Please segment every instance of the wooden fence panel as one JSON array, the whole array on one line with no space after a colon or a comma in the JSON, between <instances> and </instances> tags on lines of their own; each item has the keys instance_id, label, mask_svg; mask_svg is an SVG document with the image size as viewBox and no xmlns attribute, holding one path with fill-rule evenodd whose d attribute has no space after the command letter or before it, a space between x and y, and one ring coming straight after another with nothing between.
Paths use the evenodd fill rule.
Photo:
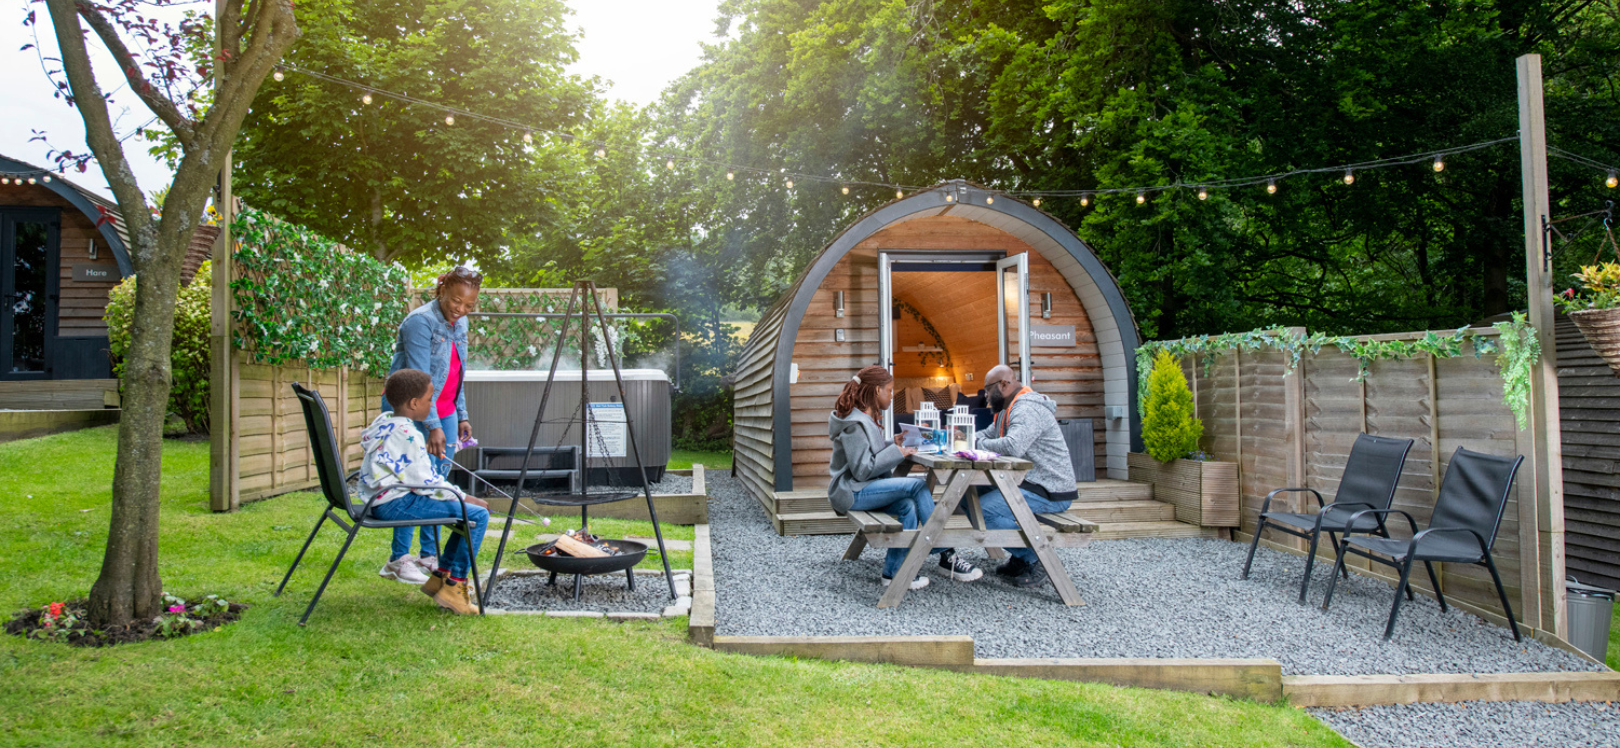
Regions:
<instances>
[{"instance_id":1,"label":"wooden fence panel","mask_svg":"<svg viewBox=\"0 0 1620 748\"><path fill-rule=\"evenodd\" d=\"M239 351L235 354L239 393L232 436L237 443L239 500L245 502L318 486L318 475L311 452L301 408L290 386L294 381L318 391L327 404L346 470L358 468L361 455L359 440L362 429L381 412L382 380L354 370L313 370L299 363L275 366L251 363L251 356Z\"/></svg>"},{"instance_id":2,"label":"wooden fence panel","mask_svg":"<svg viewBox=\"0 0 1620 748\"><path fill-rule=\"evenodd\" d=\"M1560 317L1557 327L1558 370L1563 448L1563 477L1567 567L1580 581L1620 590L1620 381L1567 318Z\"/></svg>"},{"instance_id":3,"label":"wooden fence panel","mask_svg":"<svg viewBox=\"0 0 1620 748\"><path fill-rule=\"evenodd\" d=\"M1274 351L1228 351L1209 362L1206 357L1190 357L1182 363L1194 393L1196 413L1204 422L1203 448L1220 459L1239 462L1242 507L1240 533L1253 534L1263 497L1272 489L1299 484L1320 491L1328 502L1334 500L1352 444L1359 433L1414 439L1393 504L1415 516L1420 528L1427 525L1448 457L1459 446L1496 455L1532 455L1529 432L1520 432L1502 397L1501 381L1493 356L1438 359L1429 356L1373 362L1364 381L1356 381L1359 365L1354 358L1332 347L1305 355L1291 374L1283 353ZM1507 507L1495 547L1495 559L1519 619L1538 629L1554 619L1549 595L1526 595L1525 585L1549 584L1562 573L1547 566L1542 553L1540 569L1523 570L1523 544L1537 539L1522 540L1517 499L1531 489L1522 470ZM1502 610L1487 572L1480 567L1443 565L1440 582L1448 598L1498 615ZM1304 543L1279 534L1268 539L1303 551ZM1387 567L1360 562L1355 567L1387 577ZM1411 535L1404 521L1393 520L1392 533L1398 537ZM1432 587L1424 574L1413 574L1413 586L1426 591ZM1620 460L1620 437L1616 437L1613 456L1605 451L1598 460ZM1305 508L1308 496L1289 499L1288 506ZM1525 599L1537 601L1544 609L1523 611ZM1331 561L1331 550L1324 542L1318 552ZM1620 480L1606 486L1620 495ZM1620 405L1620 386L1611 393Z\"/></svg>"}]
</instances>

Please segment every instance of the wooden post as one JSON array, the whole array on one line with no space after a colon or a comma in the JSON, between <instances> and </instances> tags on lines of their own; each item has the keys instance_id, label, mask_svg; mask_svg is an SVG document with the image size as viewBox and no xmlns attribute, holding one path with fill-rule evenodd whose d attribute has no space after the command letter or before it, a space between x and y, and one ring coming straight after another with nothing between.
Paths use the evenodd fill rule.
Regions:
<instances>
[{"instance_id":1,"label":"wooden post","mask_svg":"<svg viewBox=\"0 0 1620 748\"><path fill-rule=\"evenodd\" d=\"M1431 501L1438 500L1438 492L1441 481L1441 453L1438 419L1439 415L1438 406L1437 359L1432 352L1427 358L1428 392L1428 405L1431 475ZM1445 586L1445 563L1435 563L1436 578L1442 594Z\"/></svg>"},{"instance_id":2,"label":"wooden post","mask_svg":"<svg viewBox=\"0 0 1620 748\"><path fill-rule=\"evenodd\" d=\"M214 511L233 511L240 506L238 473L239 453L236 406L237 374L233 359L231 332L231 295L229 285L233 277L231 224L235 214L232 190L232 154L227 150L219 177L215 203L220 229L211 257L210 382L210 508ZM222 55L222 30L216 30L214 49L216 60ZM216 0L216 19L224 17L224 0Z\"/></svg>"},{"instance_id":3,"label":"wooden post","mask_svg":"<svg viewBox=\"0 0 1620 748\"><path fill-rule=\"evenodd\" d=\"M1564 639L1568 636L1564 579L1563 509L1560 424L1551 280L1546 255L1545 223L1550 215L1541 62L1539 55L1531 54L1517 58L1518 95L1529 317L1541 346L1540 364L1532 372L1529 410L1531 453L1525 466L1530 490L1521 490L1518 495L1521 554L1522 621Z\"/></svg>"}]
</instances>

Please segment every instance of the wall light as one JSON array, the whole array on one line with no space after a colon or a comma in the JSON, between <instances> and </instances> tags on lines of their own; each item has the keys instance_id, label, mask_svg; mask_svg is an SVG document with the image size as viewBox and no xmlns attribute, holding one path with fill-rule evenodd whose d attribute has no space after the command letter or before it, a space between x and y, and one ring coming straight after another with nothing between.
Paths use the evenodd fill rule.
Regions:
<instances>
[{"instance_id":1,"label":"wall light","mask_svg":"<svg viewBox=\"0 0 1620 748\"><path fill-rule=\"evenodd\" d=\"M841 290L835 292L835 317L842 318L845 316L845 292Z\"/></svg>"},{"instance_id":2,"label":"wall light","mask_svg":"<svg viewBox=\"0 0 1620 748\"><path fill-rule=\"evenodd\" d=\"M1050 319L1052 311L1052 293L1043 291L1041 299L1041 315L1043 319Z\"/></svg>"}]
</instances>

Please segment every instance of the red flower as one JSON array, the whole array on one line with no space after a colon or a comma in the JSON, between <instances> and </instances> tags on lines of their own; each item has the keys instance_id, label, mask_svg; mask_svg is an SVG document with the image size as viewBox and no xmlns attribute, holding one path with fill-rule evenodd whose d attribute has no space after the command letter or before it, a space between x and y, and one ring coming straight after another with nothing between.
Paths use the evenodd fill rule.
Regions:
<instances>
[{"instance_id":1,"label":"red flower","mask_svg":"<svg viewBox=\"0 0 1620 748\"><path fill-rule=\"evenodd\" d=\"M1574 292L1573 288L1570 288L1561 294L1564 298L1569 299L1574 299Z\"/></svg>"},{"instance_id":2,"label":"red flower","mask_svg":"<svg viewBox=\"0 0 1620 748\"><path fill-rule=\"evenodd\" d=\"M64 604L60 602L54 602L49 605L49 616L52 618L57 618L61 616L63 612Z\"/></svg>"}]
</instances>

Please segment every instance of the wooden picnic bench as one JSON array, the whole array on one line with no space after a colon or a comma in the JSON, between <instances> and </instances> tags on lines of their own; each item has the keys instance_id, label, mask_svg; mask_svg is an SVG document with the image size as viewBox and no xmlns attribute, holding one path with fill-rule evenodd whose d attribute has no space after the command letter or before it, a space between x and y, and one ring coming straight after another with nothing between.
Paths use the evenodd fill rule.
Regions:
<instances>
[{"instance_id":1,"label":"wooden picnic bench","mask_svg":"<svg viewBox=\"0 0 1620 748\"><path fill-rule=\"evenodd\" d=\"M1032 548L1063 602L1071 607L1084 604L1053 548L1080 547L1089 542L1098 525L1067 512L1037 515L1031 511L1018 487L1034 464L1024 459L1000 458L990 461L972 461L949 455L911 455L906 465L906 473L916 466L924 467L929 491L946 486L928 522L916 530L904 530L896 517L882 512L851 511L846 515L858 528L843 558L854 561L865 548L910 548L905 560L877 604L881 609L899 605L933 547L985 547L992 559L1004 558L1003 548ZM1006 530L985 530L982 508L975 492L967 490L972 486L993 486L1007 499L1019 528ZM967 517L957 517L955 511L966 500Z\"/></svg>"}]
</instances>

